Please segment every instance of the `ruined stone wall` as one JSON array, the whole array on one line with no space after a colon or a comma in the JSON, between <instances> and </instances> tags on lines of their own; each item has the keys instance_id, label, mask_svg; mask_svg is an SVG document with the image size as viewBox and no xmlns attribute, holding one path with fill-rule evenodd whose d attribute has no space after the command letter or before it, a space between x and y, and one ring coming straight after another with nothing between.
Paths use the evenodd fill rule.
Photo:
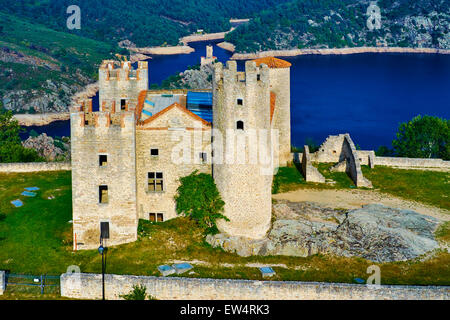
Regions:
<instances>
[{"instance_id":1,"label":"ruined stone wall","mask_svg":"<svg viewBox=\"0 0 450 320\"><path fill-rule=\"evenodd\" d=\"M371 182L364 177L361 169L361 165L360 161L363 161L368 164L370 163L369 159L373 158L373 154L369 152L368 153L358 152L349 134L332 135L328 136L324 143L318 148L320 149L311 155L311 161L320 163L323 162L328 163L333 162L337 162L337 165L330 170L335 171L344 171L348 173L357 187L372 187Z\"/></svg>"},{"instance_id":2,"label":"ruined stone wall","mask_svg":"<svg viewBox=\"0 0 450 320\"><path fill-rule=\"evenodd\" d=\"M367 187L371 188L372 186L371 182L363 176L362 170L356 150L355 146L349 134L344 134L344 141L342 149L342 153L345 158L347 168L346 169L353 181L357 187Z\"/></svg>"},{"instance_id":3,"label":"ruined stone wall","mask_svg":"<svg viewBox=\"0 0 450 320\"><path fill-rule=\"evenodd\" d=\"M171 219L177 217L174 198L178 187L180 178L188 175L196 170L205 173L211 173L211 134L210 130L199 130L194 133L192 130L170 130L168 129L154 130L137 129L136 145L137 193L137 204L139 218L144 219L149 219L149 213L163 213L164 220ZM178 163L172 159L172 152L175 152L181 140L181 134L189 136L191 140L191 148L190 160L185 163ZM149 191L148 184L148 172L163 172L163 192ZM207 162L203 164L199 155L200 152L207 152ZM150 151L153 147L159 150L159 156L151 156Z\"/></svg>"},{"instance_id":4,"label":"ruined stone wall","mask_svg":"<svg viewBox=\"0 0 450 320\"><path fill-rule=\"evenodd\" d=\"M450 296L450 288L446 286L400 286L384 285L379 288L370 288L365 285L351 284L287 281L263 281L219 279L203 279L191 278L118 275L106 274L105 279L105 289L106 299L120 299L119 296L131 292L134 285L145 285L147 293L161 300L181 300L185 299L200 300L331 300L415 300L448 300ZM61 295L65 297L83 299L102 299L102 274L65 274L61 275Z\"/></svg>"},{"instance_id":5,"label":"ruined stone wall","mask_svg":"<svg viewBox=\"0 0 450 320\"><path fill-rule=\"evenodd\" d=\"M311 162L310 159L309 147L306 144L304 147L304 151L302 155L302 162L301 160L302 172L304 177L307 182L310 182L325 183L325 179L320 173L317 168L314 167Z\"/></svg>"},{"instance_id":6,"label":"ruined stone wall","mask_svg":"<svg viewBox=\"0 0 450 320\"><path fill-rule=\"evenodd\" d=\"M28 163L0 163L0 172L4 173L25 172L31 172L54 171L67 171L71 170L71 162L32 162Z\"/></svg>"},{"instance_id":7,"label":"ruined stone wall","mask_svg":"<svg viewBox=\"0 0 450 320\"><path fill-rule=\"evenodd\" d=\"M344 142L344 134L338 135L329 135L316 152L311 154L311 161L315 162L324 163L335 162L339 162L345 159L345 157L342 153L342 150Z\"/></svg>"},{"instance_id":8,"label":"ruined stone wall","mask_svg":"<svg viewBox=\"0 0 450 320\"><path fill-rule=\"evenodd\" d=\"M272 148L270 134L260 140L260 144L246 140L251 131L259 134L259 128L270 132L270 106L269 71L266 65L257 68L255 62L246 62L246 73L237 73L236 61L229 61L224 69L221 63L216 63L213 84L213 128L222 132L223 142L214 137L213 175L219 191L225 203L225 214L231 222L219 221L218 227L223 232L233 235L254 238L263 238L270 226L271 212L271 189L273 171L270 164L264 165L261 157L257 157L256 164L249 161L251 154L250 145L265 156L264 160L271 159L269 155ZM240 138L247 141L245 150L230 152L229 145L236 145ZM226 146L225 154L229 156L234 155L233 160L225 159L220 160L220 154L214 149L220 144ZM236 130L237 121L244 121L244 130ZM227 131L236 133L235 139L227 138ZM242 99L243 105L238 104L238 99ZM261 150L262 145L266 150Z\"/></svg>"},{"instance_id":9,"label":"ruined stone wall","mask_svg":"<svg viewBox=\"0 0 450 320\"><path fill-rule=\"evenodd\" d=\"M106 244L111 245L134 241L137 239L136 180L135 139L135 121L133 112L120 113L119 125L111 125L109 113L100 112L91 114L91 121L89 125L85 125L85 113L71 113L72 189L74 248L81 249L89 249L98 247L100 234L100 222L110 222L110 238ZM108 185L108 203L99 203L99 185ZM99 155L107 155L107 163L104 167L99 165Z\"/></svg>"},{"instance_id":10,"label":"ruined stone wall","mask_svg":"<svg viewBox=\"0 0 450 320\"><path fill-rule=\"evenodd\" d=\"M291 153L291 132L290 109L290 68L269 68L270 85L269 90L276 94L276 100L272 124L273 128L279 130L279 165L284 166L293 161Z\"/></svg>"}]
</instances>

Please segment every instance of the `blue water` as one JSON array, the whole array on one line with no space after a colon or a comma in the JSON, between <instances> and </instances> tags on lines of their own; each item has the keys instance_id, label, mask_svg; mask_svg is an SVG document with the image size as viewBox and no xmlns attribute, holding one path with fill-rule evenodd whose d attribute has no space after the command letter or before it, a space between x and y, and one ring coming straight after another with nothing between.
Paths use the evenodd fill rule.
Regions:
<instances>
[{"instance_id":1,"label":"blue water","mask_svg":"<svg viewBox=\"0 0 450 320\"><path fill-rule=\"evenodd\" d=\"M307 138L311 138L320 144L329 134L350 133L355 143L366 149L375 149L381 145L390 145L400 122L407 121L419 114L434 115L450 119L450 55L396 54L357 54L342 56L303 56L284 58L292 63L291 72L291 128L293 145L302 146ZM149 83L159 83L171 75L183 71L190 65L198 64L201 56L205 54L205 46L215 42L198 42L190 44L196 51L190 54L163 56L155 56L149 60ZM59 121L43 127L30 127L39 133L44 132L51 136L69 136L70 132L68 121ZM214 55L222 62L227 61L232 54L214 45ZM241 69L244 62L239 62ZM27 137L26 132L21 138Z\"/></svg>"}]
</instances>

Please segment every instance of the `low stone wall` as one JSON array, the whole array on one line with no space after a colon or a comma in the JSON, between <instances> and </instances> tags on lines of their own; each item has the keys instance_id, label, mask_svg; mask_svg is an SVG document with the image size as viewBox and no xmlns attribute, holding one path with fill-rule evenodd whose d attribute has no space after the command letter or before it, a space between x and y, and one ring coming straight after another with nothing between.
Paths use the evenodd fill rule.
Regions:
<instances>
[{"instance_id":1,"label":"low stone wall","mask_svg":"<svg viewBox=\"0 0 450 320\"><path fill-rule=\"evenodd\" d=\"M418 300L450 300L450 287L424 286L381 286L377 288L370 288L365 285L309 282L283 281L266 281L188 278L117 275L107 274L105 278L105 289L106 299L119 299L119 295L126 294L132 290L133 285L144 285L147 289L147 293L160 300L179 300L183 299L196 300L300 300L308 299L317 300L342 300L357 299L372 300L376 299L393 300L401 299ZM102 276L98 274L66 273L61 276L61 295L65 297L83 299L100 299L102 295Z\"/></svg>"},{"instance_id":2,"label":"low stone wall","mask_svg":"<svg viewBox=\"0 0 450 320\"><path fill-rule=\"evenodd\" d=\"M71 171L71 162L31 162L29 163L0 163L0 173L30 172L51 171Z\"/></svg>"},{"instance_id":3,"label":"low stone wall","mask_svg":"<svg viewBox=\"0 0 450 320\"><path fill-rule=\"evenodd\" d=\"M6 288L6 275L5 271L0 271L0 294L1 296L4 292Z\"/></svg>"},{"instance_id":4,"label":"low stone wall","mask_svg":"<svg viewBox=\"0 0 450 320\"><path fill-rule=\"evenodd\" d=\"M375 165L385 166L389 166L407 168L446 168L450 169L450 161L445 161L441 159L419 158L414 158L392 157L382 157L376 156L374 159Z\"/></svg>"}]
</instances>

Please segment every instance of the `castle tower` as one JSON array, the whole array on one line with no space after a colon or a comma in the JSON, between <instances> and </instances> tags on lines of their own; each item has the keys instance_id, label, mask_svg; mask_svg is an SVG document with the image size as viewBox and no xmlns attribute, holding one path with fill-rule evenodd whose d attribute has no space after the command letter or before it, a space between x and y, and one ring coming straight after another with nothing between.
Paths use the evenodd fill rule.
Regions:
<instances>
[{"instance_id":1,"label":"castle tower","mask_svg":"<svg viewBox=\"0 0 450 320\"><path fill-rule=\"evenodd\" d=\"M285 166L293 160L291 152L291 132L290 109L290 71L291 63L274 57L266 57L254 60L257 66L265 63L269 68L269 73L270 83L269 87L271 92L274 93L275 105L272 123L273 128L279 130L279 166Z\"/></svg>"},{"instance_id":2,"label":"castle tower","mask_svg":"<svg viewBox=\"0 0 450 320\"><path fill-rule=\"evenodd\" d=\"M206 57L201 56L201 66L213 63L217 58L213 56L213 46L211 45L207 45L206 48Z\"/></svg>"},{"instance_id":3,"label":"castle tower","mask_svg":"<svg viewBox=\"0 0 450 320\"><path fill-rule=\"evenodd\" d=\"M123 61L119 62L112 60L104 60L99 69L99 101L100 111L110 111L114 112L127 111L134 111L137 105L139 93L143 90L148 90L148 63L145 61L139 61L137 69L133 69L130 61ZM106 110L105 106L109 106L116 109L114 110Z\"/></svg>"},{"instance_id":4,"label":"castle tower","mask_svg":"<svg viewBox=\"0 0 450 320\"><path fill-rule=\"evenodd\" d=\"M112 245L135 241L137 237L137 227L138 221L136 205L135 117L133 111L125 111L116 113L104 112L92 112L92 103L89 101L77 107L75 112L71 113L72 200L73 212L73 229L74 249L89 249L98 248L101 230L108 233L107 245Z\"/></svg>"},{"instance_id":5,"label":"castle tower","mask_svg":"<svg viewBox=\"0 0 450 320\"><path fill-rule=\"evenodd\" d=\"M240 236L257 239L264 237L270 226L271 216L271 199L272 171L263 170L269 167L263 163L270 156L271 142L269 71L267 65L256 66L255 62L247 61L245 65L245 72L238 72L236 61L228 61L225 68L220 62L215 65L213 82L213 174L215 182L225 204L225 215L230 219L229 223L220 219L218 226L221 232L235 236ZM238 141L246 140L245 149L239 150ZM255 145L258 153L257 162L253 161ZM257 141L251 139L252 133L257 135ZM221 138L216 134L220 132Z\"/></svg>"}]
</instances>

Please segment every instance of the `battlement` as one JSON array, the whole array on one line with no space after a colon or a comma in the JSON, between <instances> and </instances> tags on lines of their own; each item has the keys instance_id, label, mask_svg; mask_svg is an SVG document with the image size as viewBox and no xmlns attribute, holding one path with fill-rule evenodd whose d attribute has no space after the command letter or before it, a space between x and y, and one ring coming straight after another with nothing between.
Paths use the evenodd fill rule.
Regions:
<instances>
[{"instance_id":1,"label":"battlement","mask_svg":"<svg viewBox=\"0 0 450 320\"><path fill-rule=\"evenodd\" d=\"M124 81L133 80L138 81L142 80L146 80L148 75L148 63L145 61L139 61L137 69L134 69L130 61L124 61L104 60L101 65L99 69L99 75L100 81L110 81L114 80L118 81L120 80Z\"/></svg>"},{"instance_id":2,"label":"battlement","mask_svg":"<svg viewBox=\"0 0 450 320\"><path fill-rule=\"evenodd\" d=\"M113 127L120 128L121 131L133 131L135 127L135 117L133 112L123 112L119 113L103 112L85 112L75 112L71 114L71 122L72 134L75 132L82 132L86 128L91 128L102 131Z\"/></svg>"},{"instance_id":3,"label":"battlement","mask_svg":"<svg viewBox=\"0 0 450 320\"><path fill-rule=\"evenodd\" d=\"M254 85L258 84L269 85L269 67L263 63L258 67L254 61L246 61L245 66L245 71L241 72L237 72L237 65L236 61L228 60L225 67L220 62L215 64L214 81L219 86L225 83L231 84L233 83L238 84L245 83L245 85Z\"/></svg>"}]
</instances>

